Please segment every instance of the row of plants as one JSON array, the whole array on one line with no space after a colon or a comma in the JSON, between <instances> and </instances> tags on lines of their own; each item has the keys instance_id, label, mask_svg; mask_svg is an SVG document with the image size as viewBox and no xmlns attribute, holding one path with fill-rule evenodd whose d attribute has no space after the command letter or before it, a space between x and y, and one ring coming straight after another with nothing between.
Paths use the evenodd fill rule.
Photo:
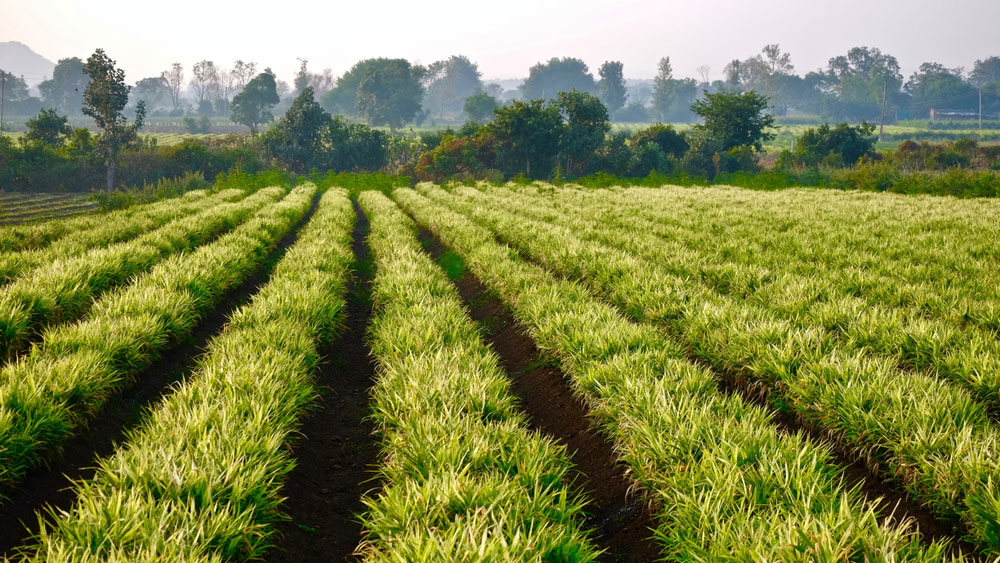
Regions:
<instances>
[{"instance_id":1,"label":"row of plants","mask_svg":"<svg viewBox=\"0 0 1000 563\"><path fill-rule=\"evenodd\" d=\"M375 308L370 334L372 353L378 362L378 378L372 393L374 418L380 436L383 461L379 469L382 491L365 499L365 540L359 552L369 561L595 561L599 553L582 527L584 504L572 487L571 465L563 447L530 430L494 354L482 340L477 325L469 318L455 287L418 244L414 225L386 196L369 190L358 198L372 225L368 239L377 266L372 295Z\"/></svg>"},{"instance_id":2,"label":"row of plants","mask_svg":"<svg viewBox=\"0 0 1000 563\"><path fill-rule=\"evenodd\" d=\"M100 295L114 288L128 283L137 276L149 270L166 257L194 249L229 231L263 208L285 196L285 189L276 187L258 192L240 201L212 205L195 214L180 218L135 239L90 251L81 255L55 259L36 268L0 288L0 357L9 357L23 350L26 345L40 336L47 327L74 320L86 314Z\"/></svg>"},{"instance_id":3,"label":"row of plants","mask_svg":"<svg viewBox=\"0 0 1000 563\"><path fill-rule=\"evenodd\" d=\"M864 351L896 363L898 367L950 379L967 388L989 410L1000 413L1000 342L995 331L996 316L987 317L988 327L964 326L932 315L932 310L903 303L883 303L864 297L854 276L838 276L838 265L823 262L824 248L837 245L831 240L812 240L795 228L791 246L809 249L809 273L799 274L786 269L795 259L758 232L769 231L763 223L724 233L723 238L737 240L739 246L756 248L745 262L735 263L715 253L722 246L719 232L709 233L708 225L732 224L722 216L695 216L682 197L637 198L636 202L623 204L605 194L560 193L560 197L529 197L511 192L487 190L484 194L495 206L506 207L512 203L528 217L569 228L587 240L628 251L679 278L688 279L715 293L741 299L805 330L818 328L828 332L843 349ZM960 301L973 310L981 293L976 287L961 287L961 275L941 277L920 267L929 296L912 296L923 304L943 286L959 287ZM892 264L893 250L885 249L888 265L870 267L881 273L882 288L897 285L894 274L900 266ZM993 262L985 259L983 274L974 284L996 284ZM863 224L870 236L887 246L879 233L878 221L870 219ZM579 197L586 201L561 209L554 202L571 201ZM964 314L961 309L951 312L966 319L985 318L985 314ZM946 213L940 209L931 221L945 220ZM746 209L733 212L735 224ZM921 248L923 242L910 240L910 244ZM831 238L840 238L835 225ZM651 221L643 218L644 213L656 217ZM701 196L711 200L713 191ZM841 226L848 219L841 215ZM966 254L952 247L955 254ZM826 200L827 207L837 204Z\"/></svg>"},{"instance_id":4,"label":"row of plants","mask_svg":"<svg viewBox=\"0 0 1000 563\"><path fill-rule=\"evenodd\" d=\"M280 483L293 464L286 447L316 392L312 376L324 346L342 330L346 281L351 262L350 233L356 216L344 190L330 190L321 197L315 214L250 303L235 312L224 330L213 339L191 375L159 404L114 454L102 460L94 478L75 487L76 503L40 533L39 544L27 559L41 561L176 561L253 559L260 556L273 538L274 522L280 518ZM307 202L311 190L304 190L293 196Z\"/></svg>"},{"instance_id":5,"label":"row of plants","mask_svg":"<svg viewBox=\"0 0 1000 563\"><path fill-rule=\"evenodd\" d=\"M431 200L409 190L399 190L393 195L404 208L460 255L473 273L500 297L542 350L558 359L575 392L583 399L597 424L614 443L636 482L651 496L657 521L656 533L666 559L711 560L857 560L938 561L947 559L945 544L921 541L908 522L893 524L880 522L876 509L865 501L857 488L847 486L828 446L815 443L800 433L779 433L770 413L735 394L721 393L714 373L686 359L683 347L652 326L632 323L618 311L590 295L580 283L556 278L538 266L524 262L514 249L496 242L494 233L439 203L451 197L434 187L418 186ZM576 252L580 249L539 238L551 253Z\"/></svg>"},{"instance_id":6,"label":"row of plants","mask_svg":"<svg viewBox=\"0 0 1000 563\"><path fill-rule=\"evenodd\" d=\"M86 215L46 221L38 224L0 227L0 252L15 252L27 250L38 250L68 235L93 229L111 220L118 221L128 221L131 216L138 212L148 212L148 208L141 209L135 208L108 215ZM196 199L205 196L206 192L202 190L195 190L184 196ZM163 202L162 206L168 208L178 204L178 201Z\"/></svg>"},{"instance_id":7,"label":"row of plants","mask_svg":"<svg viewBox=\"0 0 1000 563\"><path fill-rule=\"evenodd\" d=\"M62 445L102 409L103 402L151 366L165 350L183 340L222 299L261 266L273 247L310 209L317 188L310 184L296 188L280 202L261 191L262 200L255 213L235 229L211 243L197 247L192 252L172 255L125 287L97 301L85 319L48 330L30 353L0 370L0 487L7 487L21 479L28 470L53 457Z\"/></svg>"},{"instance_id":8,"label":"row of plants","mask_svg":"<svg viewBox=\"0 0 1000 563\"><path fill-rule=\"evenodd\" d=\"M886 478L900 482L912 496L944 519L961 523L967 538L980 546L985 553L1000 554L1000 491L993 477L1000 468L1000 435L983 406L962 388L931 375L901 372L893 362L871 356L867 352L845 348L826 330L799 326L743 299L717 294L650 261L637 258L621 248L588 241L567 228L525 218L481 201L462 200L439 189L429 194L443 204L459 210L494 230L499 237L554 271L579 281L633 318L679 339L690 354L732 378L743 378L767 394L775 407L828 437L840 447L855 454Z\"/></svg>"},{"instance_id":9,"label":"row of plants","mask_svg":"<svg viewBox=\"0 0 1000 563\"><path fill-rule=\"evenodd\" d=\"M90 228L73 231L43 248L3 253L0 257L0 285L38 266L80 255L92 250L132 239L162 226L170 222L210 208L218 203L235 201L246 194L240 190L227 190L207 198L204 191L191 192L194 196L152 204L138 208L132 214L112 214L105 217L103 222Z\"/></svg>"}]
</instances>

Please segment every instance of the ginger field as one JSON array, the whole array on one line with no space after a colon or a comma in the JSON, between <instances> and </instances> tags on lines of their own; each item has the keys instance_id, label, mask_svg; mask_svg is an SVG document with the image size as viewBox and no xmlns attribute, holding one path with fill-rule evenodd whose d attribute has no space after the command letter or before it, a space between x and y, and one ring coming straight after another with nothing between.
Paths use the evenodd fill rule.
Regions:
<instances>
[{"instance_id":1,"label":"ginger field","mask_svg":"<svg viewBox=\"0 0 1000 563\"><path fill-rule=\"evenodd\" d=\"M117 211L0 227L0 548L12 561L893 561L993 561L1000 556L1000 205L991 200L799 189L765 192L723 187L583 189L569 185L435 186L356 192L306 183L293 189L209 190Z\"/></svg>"}]
</instances>

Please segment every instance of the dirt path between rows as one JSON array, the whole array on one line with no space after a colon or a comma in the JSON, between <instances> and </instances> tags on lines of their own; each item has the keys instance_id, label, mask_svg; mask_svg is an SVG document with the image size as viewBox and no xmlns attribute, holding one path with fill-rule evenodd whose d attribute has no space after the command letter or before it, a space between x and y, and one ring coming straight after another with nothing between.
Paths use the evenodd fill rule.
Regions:
<instances>
[{"instance_id":1,"label":"dirt path between rows","mask_svg":"<svg viewBox=\"0 0 1000 563\"><path fill-rule=\"evenodd\" d=\"M297 465L287 477L280 493L287 498L280 507L291 519L278 525L279 534L276 545L265 557L270 562L354 561L354 551L361 541L362 527L356 516L363 511L362 495L376 485L372 479L378 458L378 446L373 434L374 427L367 418L370 413L370 391L374 381L375 364L365 339L372 312L370 296L372 269L367 242L368 220L355 202L357 218L353 233L353 250L357 266L347 297L346 331L327 352L327 358L316 377L322 396L304 421L292 453Z\"/></svg>"},{"instance_id":2,"label":"dirt path between rows","mask_svg":"<svg viewBox=\"0 0 1000 563\"><path fill-rule=\"evenodd\" d=\"M619 462L612 446L596 429L588 417L585 405L575 397L564 375L558 367L541 355L534 342L517 324L507 308L469 272L465 271L454 282L472 317L484 328L487 341L500 357L500 365L511 378L511 388L528 415L531 427L557 440L565 446L575 465L574 485L589 499L587 527L593 530L596 545L607 550L601 561L628 563L654 561L660 557L659 549L652 537L652 523L647 501L633 493L631 480L627 477L625 465ZM420 241L435 260L453 263L457 261L426 229L420 229Z\"/></svg>"}]
</instances>

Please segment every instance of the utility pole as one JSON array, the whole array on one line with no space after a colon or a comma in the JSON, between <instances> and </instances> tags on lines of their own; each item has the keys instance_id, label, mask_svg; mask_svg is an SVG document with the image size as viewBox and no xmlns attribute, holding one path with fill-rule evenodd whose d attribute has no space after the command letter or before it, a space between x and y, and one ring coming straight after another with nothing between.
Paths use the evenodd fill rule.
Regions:
<instances>
[{"instance_id":1,"label":"utility pole","mask_svg":"<svg viewBox=\"0 0 1000 563\"><path fill-rule=\"evenodd\" d=\"M886 99L887 89L887 79L884 79L883 89L882 104L880 122L879 131L878 142L882 142L883 137L883 133L885 118Z\"/></svg>"},{"instance_id":2,"label":"utility pole","mask_svg":"<svg viewBox=\"0 0 1000 563\"><path fill-rule=\"evenodd\" d=\"M3 134L3 116L4 106L5 76L5 72L2 70L0 70L0 136L4 135Z\"/></svg>"}]
</instances>

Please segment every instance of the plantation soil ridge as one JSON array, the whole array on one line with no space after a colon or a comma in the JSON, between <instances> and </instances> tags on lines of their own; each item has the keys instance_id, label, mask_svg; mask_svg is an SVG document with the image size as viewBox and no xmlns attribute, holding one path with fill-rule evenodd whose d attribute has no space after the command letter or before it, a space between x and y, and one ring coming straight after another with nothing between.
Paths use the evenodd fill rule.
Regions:
<instances>
[{"instance_id":1,"label":"plantation soil ridge","mask_svg":"<svg viewBox=\"0 0 1000 563\"><path fill-rule=\"evenodd\" d=\"M452 280L467 308L472 319L485 328L483 337L500 358L500 366L510 377L510 388L527 414L531 428L550 436L565 446L574 463L575 485L590 501L586 526L595 532L595 543L606 551L600 560L611 562L637 562L657 560L661 554L653 538L648 499L638 497L624 465L618 462L612 445L594 428L587 415L587 409L573 394L560 369L548 363L529 336L522 332L514 318L498 298L489 292L473 274L467 270L459 278ZM419 226L418 238L435 262L448 250L428 229Z\"/></svg>"},{"instance_id":2,"label":"plantation soil ridge","mask_svg":"<svg viewBox=\"0 0 1000 563\"><path fill-rule=\"evenodd\" d=\"M295 240L298 233L316 211L321 194L318 190L309 210L275 246L256 271L234 290L230 291L220 304L201 320L184 342L164 353L163 357L108 402L100 415L89 424L85 430L67 444L59 458L45 466L36 469L13 490L3 492L9 499L0 505L0 558L14 558L39 530L39 514L44 513L46 523L51 523L51 511L69 510L76 499L76 488L71 486L74 482L91 478L95 472L95 465L99 459L111 454L158 401L171 392L174 385L182 381L190 374L211 338L221 332L233 312L248 301L269 279L275 265Z\"/></svg>"}]
</instances>

